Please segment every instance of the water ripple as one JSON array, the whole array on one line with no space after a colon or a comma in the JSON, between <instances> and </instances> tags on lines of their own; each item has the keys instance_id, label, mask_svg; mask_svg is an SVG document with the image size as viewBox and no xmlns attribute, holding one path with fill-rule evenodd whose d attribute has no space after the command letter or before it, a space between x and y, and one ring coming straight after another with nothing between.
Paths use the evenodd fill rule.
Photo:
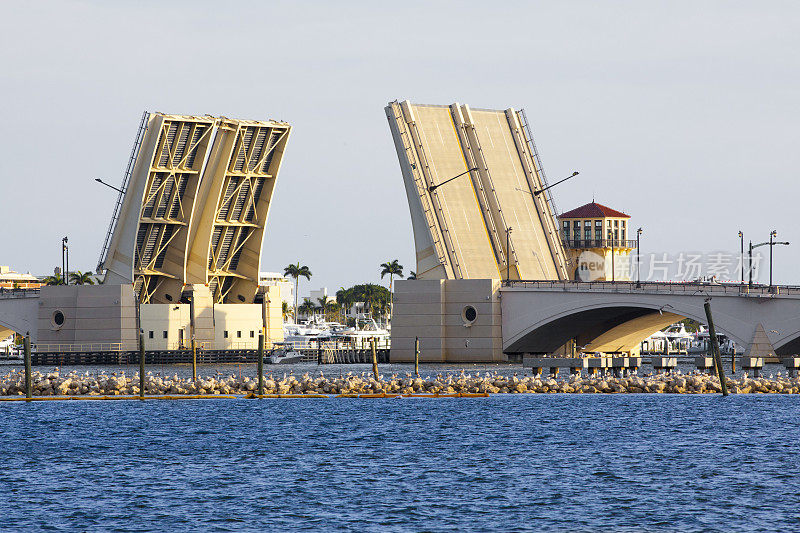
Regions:
<instances>
[{"instance_id":1,"label":"water ripple","mask_svg":"<svg viewBox=\"0 0 800 533\"><path fill-rule=\"evenodd\" d=\"M7 530L100 530L130 532L173 530L245 531L249 530L516 531L598 531L753 531L798 530L800 512L795 503L800 490L797 416L800 406L792 397L640 396L561 396L550 395L454 399L360 400L219 400L163 402L87 402L11 404L0 405L0 528Z\"/></svg>"}]
</instances>

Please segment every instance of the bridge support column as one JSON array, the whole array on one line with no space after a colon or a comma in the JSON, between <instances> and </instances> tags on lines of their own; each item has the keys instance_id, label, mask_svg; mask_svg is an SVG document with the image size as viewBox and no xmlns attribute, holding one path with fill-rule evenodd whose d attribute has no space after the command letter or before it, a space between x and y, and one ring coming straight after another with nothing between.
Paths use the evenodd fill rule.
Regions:
<instances>
[{"instance_id":1,"label":"bridge support column","mask_svg":"<svg viewBox=\"0 0 800 533\"><path fill-rule=\"evenodd\" d=\"M695 365L697 369L703 372L709 372L713 375L716 375L716 371L712 357L705 356L695 357Z\"/></svg>"},{"instance_id":2,"label":"bridge support column","mask_svg":"<svg viewBox=\"0 0 800 533\"><path fill-rule=\"evenodd\" d=\"M744 356L741 360L741 368L746 371L751 371L754 378L760 377L761 371L765 360L761 357Z\"/></svg>"},{"instance_id":3,"label":"bridge support column","mask_svg":"<svg viewBox=\"0 0 800 533\"><path fill-rule=\"evenodd\" d=\"M800 357L789 357L783 359L782 362L788 372L789 376L793 378L797 376L797 372L800 367Z\"/></svg>"},{"instance_id":4,"label":"bridge support column","mask_svg":"<svg viewBox=\"0 0 800 533\"><path fill-rule=\"evenodd\" d=\"M661 373L662 371L669 372L674 370L677 366L677 357L654 357L651 359L651 363L656 373Z\"/></svg>"}]
</instances>

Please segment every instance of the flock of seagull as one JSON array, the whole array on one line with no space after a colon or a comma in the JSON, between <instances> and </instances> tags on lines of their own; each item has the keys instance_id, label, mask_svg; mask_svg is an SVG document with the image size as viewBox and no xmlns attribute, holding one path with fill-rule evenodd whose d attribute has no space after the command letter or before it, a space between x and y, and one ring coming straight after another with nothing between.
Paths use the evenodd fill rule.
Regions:
<instances>
[{"instance_id":1,"label":"flock of seagull","mask_svg":"<svg viewBox=\"0 0 800 533\"><path fill-rule=\"evenodd\" d=\"M502 394L548 393L720 393L720 380L714 375L697 372L684 374L679 371L664 374L615 376L607 375L583 377L575 374L561 380L536 376L499 375L495 372L450 374L421 377L409 374L375 378L372 374L351 372L337 377L285 374L278 376L269 374L264 377L264 395L371 395L382 394L405 395ZM127 377L125 372L97 373L71 371L63 374L57 368L50 372L32 372L32 396L69 397L139 395L139 373ZM258 379L253 377L218 374L194 379L159 375L148 372L145 377L145 395L245 395L258 393ZM746 374L726 378L728 390L733 393L771 393L800 394L800 378L778 374L753 379ZM14 370L0 378L0 396L25 396L25 370Z\"/></svg>"}]
</instances>

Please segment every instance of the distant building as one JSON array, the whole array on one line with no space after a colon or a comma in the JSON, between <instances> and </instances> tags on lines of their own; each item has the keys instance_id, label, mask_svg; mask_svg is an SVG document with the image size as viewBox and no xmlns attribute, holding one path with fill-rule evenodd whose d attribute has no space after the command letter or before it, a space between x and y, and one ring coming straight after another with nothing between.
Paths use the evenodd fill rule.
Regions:
<instances>
[{"instance_id":1,"label":"distant building","mask_svg":"<svg viewBox=\"0 0 800 533\"><path fill-rule=\"evenodd\" d=\"M316 304L318 304L320 300L324 299L327 302L332 302L336 300L334 296L329 296L327 292L327 287L321 287L319 290L310 290L309 298Z\"/></svg>"},{"instance_id":2,"label":"distant building","mask_svg":"<svg viewBox=\"0 0 800 533\"><path fill-rule=\"evenodd\" d=\"M24 274L16 272L10 269L10 267L5 265L0 265L0 288L7 289L35 289L40 287L45 284L38 278L28 273Z\"/></svg>"},{"instance_id":3,"label":"distant building","mask_svg":"<svg viewBox=\"0 0 800 533\"><path fill-rule=\"evenodd\" d=\"M279 288L281 301L293 306L294 304L294 282L289 278L277 272L260 272L258 283L260 287L275 286Z\"/></svg>"},{"instance_id":4,"label":"distant building","mask_svg":"<svg viewBox=\"0 0 800 533\"><path fill-rule=\"evenodd\" d=\"M588 281L630 281L632 252L636 247L635 233L631 235L629 215L593 201L592 202L566 212L558 217L561 223L561 232L573 279Z\"/></svg>"}]
</instances>

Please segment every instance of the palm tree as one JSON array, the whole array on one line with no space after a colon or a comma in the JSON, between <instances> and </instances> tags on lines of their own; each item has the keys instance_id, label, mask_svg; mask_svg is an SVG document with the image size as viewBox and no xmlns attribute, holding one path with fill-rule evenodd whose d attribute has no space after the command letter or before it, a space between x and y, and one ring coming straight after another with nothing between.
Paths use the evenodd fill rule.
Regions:
<instances>
[{"instance_id":1,"label":"palm tree","mask_svg":"<svg viewBox=\"0 0 800 533\"><path fill-rule=\"evenodd\" d=\"M340 308L339 304L336 301L330 300L326 303L326 320L329 320L331 318L335 318L337 312L339 312Z\"/></svg>"},{"instance_id":2,"label":"palm tree","mask_svg":"<svg viewBox=\"0 0 800 533\"><path fill-rule=\"evenodd\" d=\"M282 314L284 322L286 321L287 317L292 316L293 314L293 310L291 306L290 306L288 302L283 301L282 304Z\"/></svg>"},{"instance_id":3,"label":"palm tree","mask_svg":"<svg viewBox=\"0 0 800 533\"><path fill-rule=\"evenodd\" d=\"M381 280L386 274L390 275L389 291L392 292L392 281L394 275L403 276L403 266L399 264L398 260L396 259L389 262L387 262L380 265L382 269L381 274Z\"/></svg>"},{"instance_id":4,"label":"palm tree","mask_svg":"<svg viewBox=\"0 0 800 533\"><path fill-rule=\"evenodd\" d=\"M313 314L316 309L316 306L311 299L305 297L303 303L299 306L298 311L308 316L314 315Z\"/></svg>"},{"instance_id":5,"label":"palm tree","mask_svg":"<svg viewBox=\"0 0 800 533\"><path fill-rule=\"evenodd\" d=\"M94 285L94 281L91 277L91 272L72 271L69 275L70 282L75 285Z\"/></svg>"},{"instance_id":6,"label":"palm tree","mask_svg":"<svg viewBox=\"0 0 800 533\"><path fill-rule=\"evenodd\" d=\"M363 294L363 300L365 304L365 314L368 308L372 312L373 303L378 295L374 285L368 284L364 286L362 294Z\"/></svg>"},{"instance_id":7,"label":"palm tree","mask_svg":"<svg viewBox=\"0 0 800 533\"><path fill-rule=\"evenodd\" d=\"M50 276L45 277L43 280L47 286L63 285L65 284L62 275L57 273Z\"/></svg>"},{"instance_id":8,"label":"palm tree","mask_svg":"<svg viewBox=\"0 0 800 533\"><path fill-rule=\"evenodd\" d=\"M318 305L316 305L316 308L320 309L324 318L328 305L328 300L327 296L324 297L316 299L318 300Z\"/></svg>"},{"instance_id":9,"label":"palm tree","mask_svg":"<svg viewBox=\"0 0 800 533\"><path fill-rule=\"evenodd\" d=\"M407 280L415 280L417 279L417 275L415 271L410 271L410 273L408 277L407 276Z\"/></svg>"},{"instance_id":10,"label":"palm tree","mask_svg":"<svg viewBox=\"0 0 800 533\"><path fill-rule=\"evenodd\" d=\"M299 278L304 277L309 281L312 275L310 269L306 266L300 266L299 260L297 264L291 264L284 268L284 275L294 278L296 284L295 295L294 316L297 317L298 305L297 306L299 285Z\"/></svg>"},{"instance_id":11,"label":"palm tree","mask_svg":"<svg viewBox=\"0 0 800 533\"><path fill-rule=\"evenodd\" d=\"M341 287L336 293L336 301L340 308L341 316L343 324L346 319L347 311L352 307L353 303L352 290Z\"/></svg>"}]
</instances>

